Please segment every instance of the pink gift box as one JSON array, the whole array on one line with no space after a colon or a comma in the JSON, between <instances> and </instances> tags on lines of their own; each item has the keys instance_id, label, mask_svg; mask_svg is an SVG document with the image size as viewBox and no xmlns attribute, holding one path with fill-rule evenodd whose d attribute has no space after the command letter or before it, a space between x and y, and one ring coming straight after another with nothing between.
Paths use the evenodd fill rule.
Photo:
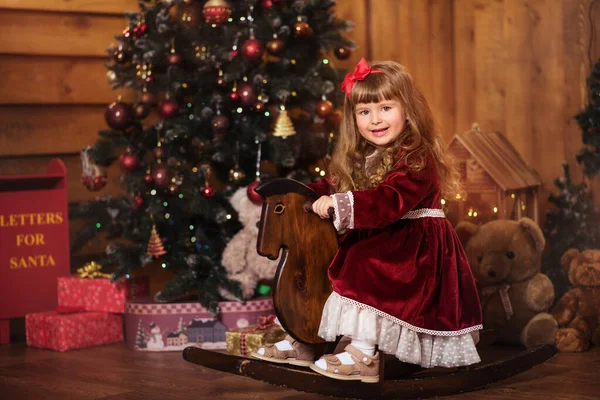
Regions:
<instances>
[{"instance_id":1,"label":"pink gift box","mask_svg":"<svg viewBox=\"0 0 600 400\"><path fill-rule=\"evenodd\" d=\"M58 306L69 308L83 308L87 311L91 311L125 313L125 304L127 299L148 295L149 286L147 277L138 277L118 282L112 283L107 278L85 279L73 276L71 277L62 277L58 278Z\"/></svg>"},{"instance_id":2,"label":"pink gift box","mask_svg":"<svg viewBox=\"0 0 600 400\"><path fill-rule=\"evenodd\" d=\"M26 314L26 337L28 346L51 349L58 351L64 351L123 341L123 317L117 314L97 312L69 313L64 314L53 311L38 313Z\"/></svg>"}]
</instances>

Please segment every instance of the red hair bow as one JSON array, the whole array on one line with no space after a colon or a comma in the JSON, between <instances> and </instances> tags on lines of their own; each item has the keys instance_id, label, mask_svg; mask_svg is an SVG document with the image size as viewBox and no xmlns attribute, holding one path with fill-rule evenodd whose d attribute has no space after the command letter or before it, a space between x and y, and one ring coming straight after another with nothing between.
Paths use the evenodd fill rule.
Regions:
<instances>
[{"instance_id":1,"label":"red hair bow","mask_svg":"<svg viewBox=\"0 0 600 400\"><path fill-rule=\"evenodd\" d=\"M361 81L365 79L369 74L374 73L383 73L379 70L373 70L364 57L360 59L360 60L355 67L353 73L346 74L341 86L342 89L346 94L349 99L353 87L356 81Z\"/></svg>"}]
</instances>

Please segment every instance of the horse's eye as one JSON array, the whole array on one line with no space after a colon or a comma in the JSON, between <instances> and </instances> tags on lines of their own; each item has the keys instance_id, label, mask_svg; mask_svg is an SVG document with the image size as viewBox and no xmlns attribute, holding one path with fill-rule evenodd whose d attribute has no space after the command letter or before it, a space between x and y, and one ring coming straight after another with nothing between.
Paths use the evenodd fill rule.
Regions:
<instances>
[{"instance_id":1,"label":"horse's eye","mask_svg":"<svg viewBox=\"0 0 600 400\"><path fill-rule=\"evenodd\" d=\"M274 210L274 213L279 215L283 213L285 209L285 205L281 203L279 203L275 206Z\"/></svg>"}]
</instances>

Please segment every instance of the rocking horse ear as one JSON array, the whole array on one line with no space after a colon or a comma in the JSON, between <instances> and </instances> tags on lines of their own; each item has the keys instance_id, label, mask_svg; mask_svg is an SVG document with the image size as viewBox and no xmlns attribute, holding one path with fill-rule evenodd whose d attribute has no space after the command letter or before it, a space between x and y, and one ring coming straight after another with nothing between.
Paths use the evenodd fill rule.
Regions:
<instances>
[{"instance_id":1,"label":"rocking horse ear","mask_svg":"<svg viewBox=\"0 0 600 400\"><path fill-rule=\"evenodd\" d=\"M284 178L276 178L262 183L255 188L255 191L265 199L274 195L283 195L289 193L295 193L316 199L318 197L314 191L307 186L295 180Z\"/></svg>"}]
</instances>

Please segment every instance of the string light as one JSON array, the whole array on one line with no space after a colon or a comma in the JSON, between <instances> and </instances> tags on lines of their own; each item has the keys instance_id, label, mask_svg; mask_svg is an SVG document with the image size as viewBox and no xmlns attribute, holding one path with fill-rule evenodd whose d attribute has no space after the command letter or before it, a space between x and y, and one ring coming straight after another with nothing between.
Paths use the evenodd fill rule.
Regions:
<instances>
[{"instance_id":1,"label":"string light","mask_svg":"<svg viewBox=\"0 0 600 400\"><path fill-rule=\"evenodd\" d=\"M154 195L153 196L157 194L155 193L157 193L155 189L152 189L150 193L152 194L150 195Z\"/></svg>"},{"instance_id":2,"label":"string light","mask_svg":"<svg viewBox=\"0 0 600 400\"><path fill-rule=\"evenodd\" d=\"M162 263L162 265L161 265L164 270L167 266L166 263Z\"/></svg>"},{"instance_id":3,"label":"string light","mask_svg":"<svg viewBox=\"0 0 600 400\"><path fill-rule=\"evenodd\" d=\"M498 208L497 207L493 207L493 212L496 213L498 212Z\"/></svg>"},{"instance_id":4,"label":"string light","mask_svg":"<svg viewBox=\"0 0 600 400\"><path fill-rule=\"evenodd\" d=\"M170 218L170 214L168 213L165 214L165 219L169 219Z\"/></svg>"},{"instance_id":5,"label":"string light","mask_svg":"<svg viewBox=\"0 0 600 400\"><path fill-rule=\"evenodd\" d=\"M444 205L446 204L446 200L445 199L441 199L441 204Z\"/></svg>"},{"instance_id":6,"label":"string light","mask_svg":"<svg viewBox=\"0 0 600 400\"><path fill-rule=\"evenodd\" d=\"M168 204L165 200L165 202L163 202L163 206L166 207L168 206Z\"/></svg>"},{"instance_id":7,"label":"string light","mask_svg":"<svg viewBox=\"0 0 600 400\"><path fill-rule=\"evenodd\" d=\"M191 237L190 241L191 239L191 242L195 242L196 241L196 237Z\"/></svg>"},{"instance_id":8,"label":"string light","mask_svg":"<svg viewBox=\"0 0 600 400\"><path fill-rule=\"evenodd\" d=\"M98 221L96 224L96 228L100 229L101 227L101 225Z\"/></svg>"},{"instance_id":9,"label":"string light","mask_svg":"<svg viewBox=\"0 0 600 400\"><path fill-rule=\"evenodd\" d=\"M226 217L226 219L230 220L232 217L230 214L227 214Z\"/></svg>"},{"instance_id":10,"label":"string light","mask_svg":"<svg viewBox=\"0 0 600 400\"><path fill-rule=\"evenodd\" d=\"M515 198L515 194L513 194L515 193L511 194L511 198L514 199Z\"/></svg>"},{"instance_id":11,"label":"string light","mask_svg":"<svg viewBox=\"0 0 600 400\"><path fill-rule=\"evenodd\" d=\"M325 171L321 170L319 174L321 175L319 176L325 176L326 172L325 174Z\"/></svg>"},{"instance_id":12,"label":"string light","mask_svg":"<svg viewBox=\"0 0 600 400\"><path fill-rule=\"evenodd\" d=\"M461 196L458 192L456 195L456 199L460 199L461 197Z\"/></svg>"},{"instance_id":13,"label":"string light","mask_svg":"<svg viewBox=\"0 0 600 400\"><path fill-rule=\"evenodd\" d=\"M323 59L322 63L323 61L323 65L324 63L325 65L329 64L329 60L327 59Z\"/></svg>"},{"instance_id":14,"label":"string light","mask_svg":"<svg viewBox=\"0 0 600 400\"><path fill-rule=\"evenodd\" d=\"M130 279L130 274L127 274L125 275L126 279Z\"/></svg>"}]
</instances>

